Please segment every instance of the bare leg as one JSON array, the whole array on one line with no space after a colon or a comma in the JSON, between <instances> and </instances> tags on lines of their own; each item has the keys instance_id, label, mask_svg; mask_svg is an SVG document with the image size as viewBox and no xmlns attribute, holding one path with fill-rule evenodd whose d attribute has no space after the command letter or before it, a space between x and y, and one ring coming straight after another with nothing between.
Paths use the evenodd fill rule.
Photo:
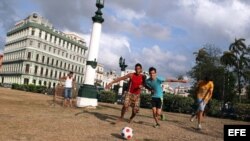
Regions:
<instances>
[{"instance_id":1,"label":"bare leg","mask_svg":"<svg viewBox=\"0 0 250 141\"><path fill-rule=\"evenodd\" d=\"M203 116L203 111L199 111L197 114L198 122L198 128L201 129L201 123Z\"/></svg>"},{"instance_id":2,"label":"bare leg","mask_svg":"<svg viewBox=\"0 0 250 141\"><path fill-rule=\"evenodd\" d=\"M157 115L157 111L156 107L153 107L152 110L154 119L157 125L158 123L159 125L159 120Z\"/></svg>"},{"instance_id":3,"label":"bare leg","mask_svg":"<svg viewBox=\"0 0 250 141\"><path fill-rule=\"evenodd\" d=\"M134 107L133 107L131 116L129 120L129 123L131 123L131 122L136 115L137 111L138 110Z\"/></svg>"},{"instance_id":4,"label":"bare leg","mask_svg":"<svg viewBox=\"0 0 250 141\"><path fill-rule=\"evenodd\" d=\"M156 112L158 120L162 117L160 117L161 115L161 109L160 108L158 109L159 108L156 109L157 111L156 110L157 114Z\"/></svg>"},{"instance_id":5,"label":"bare leg","mask_svg":"<svg viewBox=\"0 0 250 141\"><path fill-rule=\"evenodd\" d=\"M126 113L127 108L123 105L122 109L121 110L121 115L119 119L116 121L123 121L125 113Z\"/></svg>"},{"instance_id":6,"label":"bare leg","mask_svg":"<svg viewBox=\"0 0 250 141\"><path fill-rule=\"evenodd\" d=\"M64 99L63 103L63 107L66 107L67 99Z\"/></svg>"},{"instance_id":7,"label":"bare leg","mask_svg":"<svg viewBox=\"0 0 250 141\"><path fill-rule=\"evenodd\" d=\"M69 103L70 107L74 106L72 104L72 99L69 99Z\"/></svg>"}]
</instances>

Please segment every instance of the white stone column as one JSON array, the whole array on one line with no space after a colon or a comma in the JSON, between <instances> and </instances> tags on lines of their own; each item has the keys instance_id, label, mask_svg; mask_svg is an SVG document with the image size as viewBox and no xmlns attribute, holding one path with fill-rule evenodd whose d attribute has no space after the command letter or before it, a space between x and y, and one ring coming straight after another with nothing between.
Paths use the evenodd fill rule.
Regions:
<instances>
[{"instance_id":1,"label":"white stone column","mask_svg":"<svg viewBox=\"0 0 250 141\"><path fill-rule=\"evenodd\" d=\"M95 22L93 25L92 35L91 37L89 50L88 54L88 58L87 61L97 61L98 57L99 47L99 43L101 31L102 25L103 24ZM84 84L94 85L94 81L96 74L96 69L91 66L92 65L87 65L85 77L85 82Z\"/></svg>"},{"instance_id":2,"label":"white stone column","mask_svg":"<svg viewBox=\"0 0 250 141\"><path fill-rule=\"evenodd\" d=\"M119 84L118 95L122 95L123 89L123 85L124 81L123 80L119 82ZM124 76L124 73L126 72L122 71L121 72L121 76Z\"/></svg>"}]
</instances>

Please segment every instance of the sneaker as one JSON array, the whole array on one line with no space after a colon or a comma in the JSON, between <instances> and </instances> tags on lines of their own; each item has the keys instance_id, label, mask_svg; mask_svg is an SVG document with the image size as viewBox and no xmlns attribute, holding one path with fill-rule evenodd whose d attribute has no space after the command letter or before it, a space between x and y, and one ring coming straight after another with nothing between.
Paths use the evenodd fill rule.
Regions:
<instances>
[{"instance_id":1,"label":"sneaker","mask_svg":"<svg viewBox=\"0 0 250 141\"><path fill-rule=\"evenodd\" d=\"M160 117L162 121L166 120L166 118L164 114L161 114Z\"/></svg>"},{"instance_id":2,"label":"sneaker","mask_svg":"<svg viewBox=\"0 0 250 141\"><path fill-rule=\"evenodd\" d=\"M197 129L200 130L202 129L201 123L200 125L199 123Z\"/></svg>"},{"instance_id":3,"label":"sneaker","mask_svg":"<svg viewBox=\"0 0 250 141\"><path fill-rule=\"evenodd\" d=\"M197 115L192 115L190 119L191 123L192 122L195 120L196 116Z\"/></svg>"},{"instance_id":4,"label":"sneaker","mask_svg":"<svg viewBox=\"0 0 250 141\"><path fill-rule=\"evenodd\" d=\"M157 123L157 124L152 127L156 128L159 128L160 126L161 125Z\"/></svg>"}]
</instances>

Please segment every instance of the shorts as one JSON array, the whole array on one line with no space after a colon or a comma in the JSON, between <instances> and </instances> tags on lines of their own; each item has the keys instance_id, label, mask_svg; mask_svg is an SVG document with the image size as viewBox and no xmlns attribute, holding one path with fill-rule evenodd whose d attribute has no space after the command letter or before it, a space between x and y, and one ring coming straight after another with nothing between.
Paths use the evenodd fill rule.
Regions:
<instances>
[{"instance_id":1,"label":"shorts","mask_svg":"<svg viewBox=\"0 0 250 141\"><path fill-rule=\"evenodd\" d=\"M72 97L72 88L65 88L64 91L64 98L67 99L71 99Z\"/></svg>"},{"instance_id":2,"label":"shorts","mask_svg":"<svg viewBox=\"0 0 250 141\"><path fill-rule=\"evenodd\" d=\"M196 110L200 111L204 111L206 106L206 102L205 104L204 100L200 99L197 99L198 109Z\"/></svg>"},{"instance_id":3,"label":"shorts","mask_svg":"<svg viewBox=\"0 0 250 141\"><path fill-rule=\"evenodd\" d=\"M125 97L123 105L126 109L127 111L128 109L129 106L133 108L135 111L136 112L138 112L140 107L140 94L133 94L128 92L128 93L125 94Z\"/></svg>"},{"instance_id":4,"label":"shorts","mask_svg":"<svg viewBox=\"0 0 250 141\"><path fill-rule=\"evenodd\" d=\"M163 102L161 98L158 98L152 97L151 104L153 109L155 106L157 109L161 109L162 108Z\"/></svg>"}]
</instances>

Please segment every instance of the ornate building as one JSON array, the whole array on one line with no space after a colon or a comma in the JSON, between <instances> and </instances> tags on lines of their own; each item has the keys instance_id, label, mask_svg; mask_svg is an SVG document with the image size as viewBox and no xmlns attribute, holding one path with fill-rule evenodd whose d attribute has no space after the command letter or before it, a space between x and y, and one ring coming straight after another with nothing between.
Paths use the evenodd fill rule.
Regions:
<instances>
[{"instance_id":1,"label":"ornate building","mask_svg":"<svg viewBox=\"0 0 250 141\"><path fill-rule=\"evenodd\" d=\"M35 13L34 13L26 18L16 23L14 27L9 31L7 33L6 44L5 44L3 61L2 70L0 73L0 79L2 83L10 83L44 85L50 87L55 86L58 82L60 77L67 75L68 71L73 71L76 79L76 83L83 83L86 61L87 49L85 41L81 38L73 34L69 34L58 31L44 18Z\"/></svg>"}]
</instances>

